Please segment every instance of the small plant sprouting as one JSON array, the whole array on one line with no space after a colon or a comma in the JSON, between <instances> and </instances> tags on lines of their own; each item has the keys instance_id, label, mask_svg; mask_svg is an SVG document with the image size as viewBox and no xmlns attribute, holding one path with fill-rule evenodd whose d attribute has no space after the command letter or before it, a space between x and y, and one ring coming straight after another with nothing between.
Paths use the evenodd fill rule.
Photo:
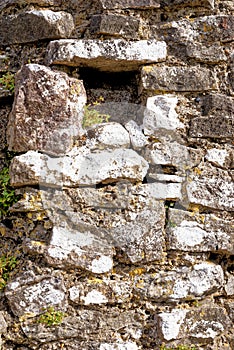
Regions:
<instances>
[{"instance_id":1,"label":"small plant sprouting","mask_svg":"<svg viewBox=\"0 0 234 350\"><path fill-rule=\"evenodd\" d=\"M7 214L9 208L15 203L19 200L19 196L15 195L15 190L11 187L10 182L9 168L8 167L4 167L0 172L0 219Z\"/></svg>"},{"instance_id":2,"label":"small plant sprouting","mask_svg":"<svg viewBox=\"0 0 234 350\"><path fill-rule=\"evenodd\" d=\"M167 223L169 227L174 228L178 225L174 222L170 220L168 220L168 223Z\"/></svg>"},{"instance_id":3,"label":"small plant sprouting","mask_svg":"<svg viewBox=\"0 0 234 350\"><path fill-rule=\"evenodd\" d=\"M15 85L14 74L10 72L7 72L7 73L3 75L0 79L0 85L4 90L8 90L12 93L14 93Z\"/></svg>"},{"instance_id":4,"label":"small plant sprouting","mask_svg":"<svg viewBox=\"0 0 234 350\"><path fill-rule=\"evenodd\" d=\"M10 276L10 273L13 271L17 264L17 259L13 256L5 256L5 255L0 257L0 290L1 290L5 287Z\"/></svg>"},{"instance_id":5,"label":"small plant sprouting","mask_svg":"<svg viewBox=\"0 0 234 350\"><path fill-rule=\"evenodd\" d=\"M62 311L56 311L53 306L51 306L46 309L46 312L41 315L40 316L38 322L46 325L49 326L59 325L62 321L65 315Z\"/></svg>"},{"instance_id":6,"label":"small plant sprouting","mask_svg":"<svg viewBox=\"0 0 234 350\"><path fill-rule=\"evenodd\" d=\"M100 124L104 122L108 122L111 116L107 114L103 114L96 109L95 108L95 107L100 105L104 100L104 99L101 95L98 100L84 107L84 114L82 126L85 128L89 127L96 124Z\"/></svg>"}]
</instances>

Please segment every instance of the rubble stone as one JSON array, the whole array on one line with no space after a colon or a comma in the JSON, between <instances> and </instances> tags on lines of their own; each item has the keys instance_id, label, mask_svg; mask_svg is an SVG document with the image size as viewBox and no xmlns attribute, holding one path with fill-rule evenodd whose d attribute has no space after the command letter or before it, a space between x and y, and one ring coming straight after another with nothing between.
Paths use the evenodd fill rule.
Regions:
<instances>
[{"instance_id":1,"label":"rubble stone","mask_svg":"<svg viewBox=\"0 0 234 350\"><path fill-rule=\"evenodd\" d=\"M69 13L63 12L56 12L49 10L30 10L32 11L20 12L19 14L3 17L5 18L0 19L0 45L8 45L20 43L26 43L44 39L53 39L66 38L70 36L74 28L73 18Z\"/></svg>"},{"instance_id":2,"label":"rubble stone","mask_svg":"<svg viewBox=\"0 0 234 350\"><path fill-rule=\"evenodd\" d=\"M136 70L142 64L164 61L166 59L167 51L165 42L153 40L149 41L146 40L134 41L129 42L122 39L103 40L94 40L85 39L81 40L59 40L50 42L48 48L47 59L49 64L59 64L71 66L82 66L96 68L102 71L127 71Z\"/></svg>"},{"instance_id":3,"label":"rubble stone","mask_svg":"<svg viewBox=\"0 0 234 350\"><path fill-rule=\"evenodd\" d=\"M16 75L15 99L9 119L7 133L9 149L19 152L25 152L32 150L47 152L54 155L64 154L70 150L73 144L74 137L83 133L82 126L83 112L83 108L86 102L86 95L82 81L68 77L64 72L54 72L50 69L44 66L36 64L29 64L24 66Z\"/></svg>"}]
</instances>

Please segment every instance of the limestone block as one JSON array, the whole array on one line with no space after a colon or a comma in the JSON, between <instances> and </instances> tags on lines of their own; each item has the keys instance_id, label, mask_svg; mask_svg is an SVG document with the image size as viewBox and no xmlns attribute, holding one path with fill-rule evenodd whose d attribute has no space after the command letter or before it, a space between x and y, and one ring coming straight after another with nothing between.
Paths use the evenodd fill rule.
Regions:
<instances>
[{"instance_id":1,"label":"limestone block","mask_svg":"<svg viewBox=\"0 0 234 350\"><path fill-rule=\"evenodd\" d=\"M227 56L225 55L224 48L220 46L216 45L206 46L200 43L196 43L195 42L191 43L186 44L186 52L188 57L191 58L196 59L196 61L207 63L212 63L214 64L227 61Z\"/></svg>"},{"instance_id":2,"label":"limestone block","mask_svg":"<svg viewBox=\"0 0 234 350\"><path fill-rule=\"evenodd\" d=\"M49 10L30 10L32 11L27 11L14 15L6 16L0 20L0 45L9 45L21 43L33 42L38 40L49 39L53 39L66 38L70 36L74 28L73 17L68 13L60 11L61 12L56 12Z\"/></svg>"},{"instance_id":3,"label":"limestone block","mask_svg":"<svg viewBox=\"0 0 234 350\"><path fill-rule=\"evenodd\" d=\"M199 6L200 7L204 7L209 9L213 9L214 7L214 0L170 0L166 2L166 6L170 7L168 8L175 7L184 7L186 6L191 7L195 7Z\"/></svg>"},{"instance_id":4,"label":"limestone block","mask_svg":"<svg viewBox=\"0 0 234 350\"><path fill-rule=\"evenodd\" d=\"M224 275L221 266L205 261L200 263L195 264L191 267L182 266L169 271L162 271L158 273L145 274L141 274L134 279L133 294L135 294L146 300L162 301L180 301L191 300L191 298L203 298L208 294L217 293L223 287L224 281Z\"/></svg>"},{"instance_id":5,"label":"limestone block","mask_svg":"<svg viewBox=\"0 0 234 350\"><path fill-rule=\"evenodd\" d=\"M89 30L91 34L101 34L113 36L133 39L137 37L138 32L140 24L140 20L132 17L120 15L114 15L110 14L108 15L96 15L92 16Z\"/></svg>"},{"instance_id":6,"label":"limestone block","mask_svg":"<svg viewBox=\"0 0 234 350\"><path fill-rule=\"evenodd\" d=\"M168 92L179 91L177 92L196 91L205 91L210 90L217 89L217 85L215 73L210 70L206 68L200 67L159 67L155 65L143 67L141 73L141 90L154 93L159 91L164 92L164 91Z\"/></svg>"},{"instance_id":7,"label":"limestone block","mask_svg":"<svg viewBox=\"0 0 234 350\"><path fill-rule=\"evenodd\" d=\"M130 139L129 134L125 128L121 124L113 122L105 123L98 125L93 126L88 129L87 134L88 139L87 143L89 148L93 150L96 149L105 149L126 148L130 148Z\"/></svg>"},{"instance_id":8,"label":"limestone block","mask_svg":"<svg viewBox=\"0 0 234 350\"><path fill-rule=\"evenodd\" d=\"M71 149L74 137L80 135L83 131L81 126L83 117L83 108L86 102L86 95L82 81L68 77L64 72L53 72L51 69L41 65L33 64L28 64L21 69L16 75L15 99L9 119L7 134L9 149L19 152L25 152L29 150L43 151L55 155L63 154L67 152Z\"/></svg>"},{"instance_id":9,"label":"limestone block","mask_svg":"<svg viewBox=\"0 0 234 350\"><path fill-rule=\"evenodd\" d=\"M182 309L175 309L170 312L164 312L156 315L156 323L158 328L157 335L162 336L164 340L184 339L189 336L195 338L198 343L202 343L205 341L211 342L214 338L220 334L231 325L230 320L228 317L224 308L216 306L212 304L210 305L206 305L189 311Z\"/></svg>"},{"instance_id":10,"label":"limestone block","mask_svg":"<svg viewBox=\"0 0 234 350\"><path fill-rule=\"evenodd\" d=\"M73 338L72 339L72 340L67 339L63 339L60 344L66 348L64 349L75 350L76 350L80 348L83 350L97 349L100 350L141 350L141 349L135 342L131 341L118 341L114 342L110 340L107 344L107 342L98 342L88 340L82 341L81 339ZM41 344L40 349L43 350L54 350L58 346L58 342L53 342L49 343Z\"/></svg>"},{"instance_id":11,"label":"limestone block","mask_svg":"<svg viewBox=\"0 0 234 350\"><path fill-rule=\"evenodd\" d=\"M113 247L108 239L108 232L104 230L98 229L91 225L77 223L73 229L66 222L66 218L65 216L63 226L59 226L54 225L50 242L45 253L45 258L49 264L54 266L79 268L84 269L97 274L105 273L111 270L113 266L113 255L114 251ZM62 216L60 219L60 225L62 222Z\"/></svg>"},{"instance_id":12,"label":"limestone block","mask_svg":"<svg viewBox=\"0 0 234 350\"><path fill-rule=\"evenodd\" d=\"M112 9L129 9L127 8L134 9L150 9L159 8L160 6L159 1L157 0L99 0L101 5L103 9L111 10Z\"/></svg>"},{"instance_id":13,"label":"limestone block","mask_svg":"<svg viewBox=\"0 0 234 350\"><path fill-rule=\"evenodd\" d=\"M2 106L0 109L0 150L6 148L6 134L8 119L10 111L10 106Z\"/></svg>"},{"instance_id":14,"label":"limestone block","mask_svg":"<svg viewBox=\"0 0 234 350\"><path fill-rule=\"evenodd\" d=\"M210 148L212 149L208 149L204 158L212 164L219 167L226 168L227 168L232 165L232 162L234 158L234 149L228 149Z\"/></svg>"},{"instance_id":15,"label":"limestone block","mask_svg":"<svg viewBox=\"0 0 234 350\"><path fill-rule=\"evenodd\" d=\"M82 155L82 148L77 155L74 155L57 158L52 158L47 155L40 154L34 151L30 151L13 159L11 166L11 182L13 186L19 186L39 184L47 186L58 187L64 186L71 187L81 185L93 185L101 183L110 183L125 179L132 182L142 181L146 175L148 168L148 163L134 151L130 149L126 149L106 150L95 153L90 153L86 150Z\"/></svg>"},{"instance_id":16,"label":"limestone block","mask_svg":"<svg viewBox=\"0 0 234 350\"><path fill-rule=\"evenodd\" d=\"M169 183L159 182L156 182L145 185L144 188L151 196L158 200L180 200L182 197L182 188L181 183Z\"/></svg>"},{"instance_id":17,"label":"limestone block","mask_svg":"<svg viewBox=\"0 0 234 350\"><path fill-rule=\"evenodd\" d=\"M122 39L102 40L88 40L82 39L80 40L59 40L50 42L48 47L47 58L48 64L59 64L71 66L86 66L98 69L102 71L127 71L136 70L141 64L165 61L167 53L166 43L162 41L151 40L151 41L144 40L136 41L126 41Z\"/></svg>"},{"instance_id":18,"label":"limestone block","mask_svg":"<svg viewBox=\"0 0 234 350\"><path fill-rule=\"evenodd\" d=\"M142 130L142 127L138 126L138 125L134 120L130 120L124 125L127 130L128 130L130 138L132 148L135 150L138 150L144 148L149 142L147 138L144 134Z\"/></svg>"},{"instance_id":19,"label":"limestone block","mask_svg":"<svg viewBox=\"0 0 234 350\"><path fill-rule=\"evenodd\" d=\"M207 166L203 168L202 167L198 168L196 172L191 177L191 182L187 182L187 193L189 202L196 205L200 205L211 208L223 210L232 211L234 207L234 188L233 177L228 173L230 172L211 166L212 165Z\"/></svg>"},{"instance_id":20,"label":"limestone block","mask_svg":"<svg viewBox=\"0 0 234 350\"><path fill-rule=\"evenodd\" d=\"M36 316L43 312L45 308L53 306L57 309L65 310L67 305L64 285L62 277L39 276L41 277L35 276L29 280L28 284L23 275L17 278L11 282L7 284L7 287L5 293L12 312L19 317L28 314L32 317Z\"/></svg>"},{"instance_id":21,"label":"limestone block","mask_svg":"<svg viewBox=\"0 0 234 350\"><path fill-rule=\"evenodd\" d=\"M4 312L2 310L0 313L0 335L5 333L7 330L7 323L4 316ZM1 342L1 338L0 340Z\"/></svg>"},{"instance_id":22,"label":"limestone block","mask_svg":"<svg viewBox=\"0 0 234 350\"><path fill-rule=\"evenodd\" d=\"M149 97L147 100L146 109L144 114L143 125L145 135L154 135L160 131L158 129L162 128L168 130L174 130L178 128L183 128L184 125L180 121L177 113L175 109L178 102L177 97L172 95L156 95L158 96Z\"/></svg>"},{"instance_id":23,"label":"limestone block","mask_svg":"<svg viewBox=\"0 0 234 350\"><path fill-rule=\"evenodd\" d=\"M170 250L178 250L194 252L204 252L208 251L215 252L224 252L232 255L234 251L234 237L232 225L230 221L218 219L216 216L207 214L196 214L195 217L193 213L175 209L169 209L168 222L166 232L167 230L167 245Z\"/></svg>"},{"instance_id":24,"label":"limestone block","mask_svg":"<svg viewBox=\"0 0 234 350\"><path fill-rule=\"evenodd\" d=\"M234 113L234 98L221 94L208 94L203 97L201 102L203 114L204 116L208 115L212 115L219 116L217 115L227 116L231 117Z\"/></svg>"},{"instance_id":25,"label":"limestone block","mask_svg":"<svg viewBox=\"0 0 234 350\"><path fill-rule=\"evenodd\" d=\"M217 115L218 116L201 117L197 117L192 119L189 133L190 137L207 138L233 138L234 134L234 119L233 115L229 117Z\"/></svg>"},{"instance_id":26,"label":"limestone block","mask_svg":"<svg viewBox=\"0 0 234 350\"><path fill-rule=\"evenodd\" d=\"M229 296L233 296L234 294L234 276L230 274L228 274L228 278L226 283L224 287L225 291L228 297Z\"/></svg>"},{"instance_id":27,"label":"limestone block","mask_svg":"<svg viewBox=\"0 0 234 350\"><path fill-rule=\"evenodd\" d=\"M26 0L24 1L28 4L37 4L41 6L60 6L62 0ZM0 11L10 6L18 4L18 0L2 0L0 6Z\"/></svg>"}]
</instances>

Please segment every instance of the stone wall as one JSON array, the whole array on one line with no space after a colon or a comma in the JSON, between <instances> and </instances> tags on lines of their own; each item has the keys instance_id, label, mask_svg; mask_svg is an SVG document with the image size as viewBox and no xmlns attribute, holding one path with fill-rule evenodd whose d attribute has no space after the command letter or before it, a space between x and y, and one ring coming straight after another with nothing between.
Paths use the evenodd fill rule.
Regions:
<instances>
[{"instance_id":1,"label":"stone wall","mask_svg":"<svg viewBox=\"0 0 234 350\"><path fill-rule=\"evenodd\" d=\"M234 1L210 0L87 0L2 0L0 6L0 170L9 169L14 203L6 213L1 208L0 240L0 349L5 350L15 349L150 350L229 350L234 349L234 232L233 140L234 106ZM7 195L1 187L2 206Z\"/></svg>"}]
</instances>

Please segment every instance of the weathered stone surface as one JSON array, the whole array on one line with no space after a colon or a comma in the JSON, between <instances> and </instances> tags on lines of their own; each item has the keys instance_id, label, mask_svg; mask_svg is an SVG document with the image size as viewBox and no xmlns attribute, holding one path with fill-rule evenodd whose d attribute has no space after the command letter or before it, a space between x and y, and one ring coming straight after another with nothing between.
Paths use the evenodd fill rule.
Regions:
<instances>
[{"instance_id":1,"label":"weathered stone surface","mask_svg":"<svg viewBox=\"0 0 234 350\"><path fill-rule=\"evenodd\" d=\"M110 340L109 342L102 342L88 341L84 341L74 338L71 340L61 340L61 342L54 342L43 344L41 344L40 349L43 350L55 350L60 346L64 347L64 349L75 350L79 349L86 350L96 349L101 350L140 350L140 349L135 342L131 341L118 341L114 342Z\"/></svg>"},{"instance_id":2,"label":"weathered stone surface","mask_svg":"<svg viewBox=\"0 0 234 350\"><path fill-rule=\"evenodd\" d=\"M224 287L225 291L228 297L229 296L233 296L234 294L234 276L229 274L228 277L227 282Z\"/></svg>"},{"instance_id":3,"label":"weathered stone surface","mask_svg":"<svg viewBox=\"0 0 234 350\"><path fill-rule=\"evenodd\" d=\"M50 69L44 66L35 64L28 64L21 69L16 75L15 99L9 119L7 134L9 149L19 152L25 152L29 150L37 150L46 152L56 155L63 154L70 150L73 143L73 138L83 132L81 126L83 115L83 108L86 102L86 95L82 81L73 78L69 78L65 73L59 72L54 72Z\"/></svg>"},{"instance_id":4,"label":"weathered stone surface","mask_svg":"<svg viewBox=\"0 0 234 350\"><path fill-rule=\"evenodd\" d=\"M112 308L112 310L98 311L85 309L78 311L76 316L71 316L64 318L64 322L56 327L47 327L43 325L27 321L22 324L22 328L25 334L32 339L33 339L40 343L63 340L71 338L77 338L81 340L85 340L89 342L101 340L103 343L103 339L107 343L118 343L121 338L121 333L123 332L129 337L136 334L136 338L142 336L144 321L144 314L133 310L125 311L118 308ZM104 345L101 349L105 349Z\"/></svg>"},{"instance_id":5,"label":"weathered stone surface","mask_svg":"<svg viewBox=\"0 0 234 350\"><path fill-rule=\"evenodd\" d=\"M0 335L5 333L7 330L7 323L4 316L4 312L2 310L0 313ZM0 345L1 343L1 338L0 340Z\"/></svg>"},{"instance_id":6,"label":"weathered stone surface","mask_svg":"<svg viewBox=\"0 0 234 350\"><path fill-rule=\"evenodd\" d=\"M102 5L103 9L111 10L112 9L126 9L130 8L135 9L148 9L159 8L160 6L160 4L158 0L99 0L101 5Z\"/></svg>"},{"instance_id":7,"label":"weathered stone surface","mask_svg":"<svg viewBox=\"0 0 234 350\"><path fill-rule=\"evenodd\" d=\"M201 102L203 114L204 116L208 115L227 116L231 117L234 113L234 98L225 95L219 94L210 94L203 97Z\"/></svg>"},{"instance_id":8,"label":"weathered stone surface","mask_svg":"<svg viewBox=\"0 0 234 350\"><path fill-rule=\"evenodd\" d=\"M137 37L139 29L140 24L140 20L132 17L120 15L115 15L109 14L111 15L96 15L92 16L89 30L91 34L101 34L133 39Z\"/></svg>"},{"instance_id":9,"label":"weathered stone surface","mask_svg":"<svg viewBox=\"0 0 234 350\"><path fill-rule=\"evenodd\" d=\"M210 116L208 117L197 117L192 119L189 134L191 137L212 138L233 138L234 134L234 130L233 126L234 124L234 120L233 116L228 117L216 116Z\"/></svg>"},{"instance_id":10,"label":"weathered stone surface","mask_svg":"<svg viewBox=\"0 0 234 350\"><path fill-rule=\"evenodd\" d=\"M146 193L148 190L148 194L151 194L155 199L160 200L180 200L182 197L182 188L181 183L171 183L159 182L156 182L146 185Z\"/></svg>"},{"instance_id":11,"label":"weathered stone surface","mask_svg":"<svg viewBox=\"0 0 234 350\"><path fill-rule=\"evenodd\" d=\"M25 154L15 157L12 162L11 167L11 182L13 186L17 186L32 185L40 183L42 185L56 187L66 186L69 187L80 185L93 185L101 183L109 183L121 180L126 179L132 182L142 181L146 175L148 168L148 163L134 151L130 149L118 149L111 151L101 151L97 153L91 153L86 150L86 154L82 149L78 150L78 154L57 158L52 158L47 155L40 154L34 151L30 151Z\"/></svg>"},{"instance_id":12,"label":"weathered stone surface","mask_svg":"<svg viewBox=\"0 0 234 350\"><path fill-rule=\"evenodd\" d=\"M176 8L181 6L183 7L188 6L195 7L199 6L200 7L205 7L211 9L215 8L214 7L214 0L170 0L168 1L163 1L161 2L163 7L164 6L168 7L171 9L172 7L176 7Z\"/></svg>"},{"instance_id":13,"label":"weathered stone surface","mask_svg":"<svg viewBox=\"0 0 234 350\"><path fill-rule=\"evenodd\" d=\"M216 78L215 74L210 70L206 68L198 67L159 67L154 65L152 66L146 66L142 68L141 77L141 89L154 93L159 91L162 92L166 91L167 92L179 91L183 92L190 91L205 91L210 90L217 89L217 85Z\"/></svg>"},{"instance_id":14,"label":"weathered stone surface","mask_svg":"<svg viewBox=\"0 0 234 350\"><path fill-rule=\"evenodd\" d=\"M150 97L147 99L146 110L144 114L143 125L145 135L155 135L159 130L161 128L169 130L174 130L178 128L183 128L183 123L181 123L177 114L175 108L178 102L178 97L171 95L158 95L156 96Z\"/></svg>"},{"instance_id":15,"label":"weathered stone surface","mask_svg":"<svg viewBox=\"0 0 234 350\"><path fill-rule=\"evenodd\" d=\"M56 12L49 10L32 10L30 11L22 12L18 14L4 17L0 21L0 45L9 45L18 43L22 43L33 42L38 40L47 39L54 39L65 38L69 37L74 27L73 19L71 15L65 12Z\"/></svg>"},{"instance_id":16,"label":"weathered stone surface","mask_svg":"<svg viewBox=\"0 0 234 350\"><path fill-rule=\"evenodd\" d=\"M87 137L89 138L87 142L89 148L93 150L96 149L102 149L125 148L130 148L130 139L129 134L125 128L119 123L111 122L113 123L106 123L94 126L89 128L87 132Z\"/></svg>"},{"instance_id":17,"label":"weathered stone surface","mask_svg":"<svg viewBox=\"0 0 234 350\"><path fill-rule=\"evenodd\" d=\"M210 305L204 306L188 311L184 309L175 309L171 312L166 312L156 315L157 332L157 336L162 336L164 340L183 339L188 336L195 338L198 343L209 342L213 340L216 336L224 332L230 324L230 320L227 315L225 309L212 304Z\"/></svg>"},{"instance_id":18,"label":"weathered stone surface","mask_svg":"<svg viewBox=\"0 0 234 350\"><path fill-rule=\"evenodd\" d=\"M232 255L234 252L234 245L233 222L222 220L213 215L206 214L196 214L194 217L194 213L183 211L185 210L170 209L168 214L167 235L167 243L168 249L195 252L204 252L208 251L215 252L224 252Z\"/></svg>"},{"instance_id":19,"label":"weathered stone surface","mask_svg":"<svg viewBox=\"0 0 234 350\"><path fill-rule=\"evenodd\" d=\"M61 1L63 0L26 0L24 1L28 4L37 4L41 6L57 6L61 5ZM2 0L2 1L0 5L0 11L10 6L18 4L19 1L17 0Z\"/></svg>"},{"instance_id":20,"label":"weathered stone surface","mask_svg":"<svg viewBox=\"0 0 234 350\"><path fill-rule=\"evenodd\" d=\"M62 267L64 266L71 267L81 268L97 274L105 273L111 270L113 266L113 259L114 249L110 242L111 241L111 237L106 230L97 229L93 226L82 223L77 223L73 230L66 222L66 217L64 217L64 226L56 226L54 225L49 246L45 253L45 257L49 264ZM62 225L62 216L59 220Z\"/></svg>"},{"instance_id":21,"label":"weathered stone surface","mask_svg":"<svg viewBox=\"0 0 234 350\"><path fill-rule=\"evenodd\" d=\"M201 262L203 263L196 264L192 267L179 267L171 271L163 271L159 273L143 274L135 278L134 292L133 293L147 300L150 299L157 301L178 301L204 298L208 294L217 293L222 288L224 281L223 271L221 266L208 262Z\"/></svg>"},{"instance_id":22,"label":"weathered stone surface","mask_svg":"<svg viewBox=\"0 0 234 350\"><path fill-rule=\"evenodd\" d=\"M189 202L193 204L200 205L207 207L223 210L232 211L234 207L234 188L233 177L229 173L229 172L212 166L210 165L205 167L201 167L197 169L196 173L191 176L191 182L187 182L187 193Z\"/></svg>"},{"instance_id":23,"label":"weathered stone surface","mask_svg":"<svg viewBox=\"0 0 234 350\"><path fill-rule=\"evenodd\" d=\"M32 318L43 312L45 308L53 306L59 309L65 310L67 305L64 285L63 280L61 276L52 277L48 275L43 276L36 276L32 274L30 276L22 275L15 279L11 282L7 284L7 288L5 292L8 302L12 311L16 316L20 317L26 314L31 315Z\"/></svg>"},{"instance_id":24,"label":"weathered stone surface","mask_svg":"<svg viewBox=\"0 0 234 350\"><path fill-rule=\"evenodd\" d=\"M206 46L202 44L198 43L188 43L186 46L186 52L188 57L191 58L196 59L196 61L215 64L218 63L227 61L227 56L225 55L224 48L220 46L220 47L216 45Z\"/></svg>"},{"instance_id":25,"label":"weathered stone surface","mask_svg":"<svg viewBox=\"0 0 234 350\"><path fill-rule=\"evenodd\" d=\"M134 120L130 120L124 125L127 130L128 130L130 138L132 148L135 150L137 150L141 149L146 146L149 142L147 138L143 133L143 128L139 126L138 125Z\"/></svg>"},{"instance_id":26,"label":"weathered stone surface","mask_svg":"<svg viewBox=\"0 0 234 350\"><path fill-rule=\"evenodd\" d=\"M129 42L121 39L111 40L62 40L49 42L47 58L49 64L59 64L71 66L91 66L92 68L96 68L102 71L128 71L137 69L141 64L163 61L166 59L167 51L165 42L153 40L149 41L145 40L136 41Z\"/></svg>"},{"instance_id":27,"label":"weathered stone surface","mask_svg":"<svg viewBox=\"0 0 234 350\"><path fill-rule=\"evenodd\" d=\"M4 149L6 146L6 132L7 128L8 118L10 111L10 106L2 106L0 109L0 150Z\"/></svg>"},{"instance_id":28,"label":"weathered stone surface","mask_svg":"<svg viewBox=\"0 0 234 350\"><path fill-rule=\"evenodd\" d=\"M216 166L224 168L228 168L232 166L233 161L234 157L234 150L232 149L228 149L222 148L224 149L214 148L210 148L212 149L208 149L206 153L205 158L207 160L212 164Z\"/></svg>"}]
</instances>

